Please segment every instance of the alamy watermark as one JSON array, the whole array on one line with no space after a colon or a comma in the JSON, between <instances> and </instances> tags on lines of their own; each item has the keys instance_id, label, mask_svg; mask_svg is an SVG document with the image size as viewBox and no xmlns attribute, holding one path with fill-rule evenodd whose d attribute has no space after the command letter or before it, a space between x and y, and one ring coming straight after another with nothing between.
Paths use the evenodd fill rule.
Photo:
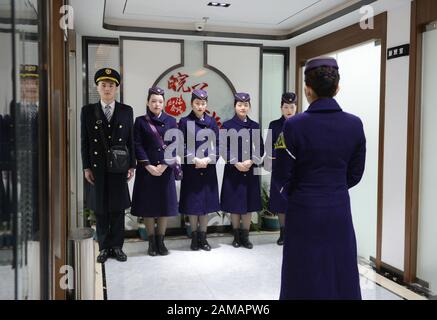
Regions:
<instances>
[{"instance_id":1,"label":"alamy watermark","mask_svg":"<svg viewBox=\"0 0 437 320\"><path fill-rule=\"evenodd\" d=\"M191 121L187 123L187 129L185 134L179 129L175 128L166 131L164 140L168 142L164 152L164 158L167 163L175 161L176 157L180 160L181 164L193 164L195 159L203 159L208 158L209 164L217 164L218 159L223 158L226 163L233 165L244 162L249 160L253 162L255 175L262 175L267 173L260 169L262 165L272 161L272 144L272 134L271 130L249 129L244 128L237 131L236 129L220 129L217 133L211 129L203 129L196 132L194 122Z\"/></svg>"}]
</instances>

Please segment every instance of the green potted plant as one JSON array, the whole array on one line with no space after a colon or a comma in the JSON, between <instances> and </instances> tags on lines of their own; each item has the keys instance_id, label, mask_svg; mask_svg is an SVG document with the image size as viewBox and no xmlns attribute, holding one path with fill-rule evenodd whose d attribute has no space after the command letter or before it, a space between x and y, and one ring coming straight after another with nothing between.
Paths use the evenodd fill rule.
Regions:
<instances>
[{"instance_id":1,"label":"green potted plant","mask_svg":"<svg viewBox=\"0 0 437 320\"><path fill-rule=\"evenodd\" d=\"M146 227L144 222L144 218L143 217L139 217L137 218L138 228L138 232L141 239L146 241L148 240L148 236Z\"/></svg>"},{"instance_id":2,"label":"green potted plant","mask_svg":"<svg viewBox=\"0 0 437 320\"><path fill-rule=\"evenodd\" d=\"M89 226L94 230L93 235L93 239L96 240L97 240L96 226L96 217L94 211L90 209L86 208L83 213L87 221Z\"/></svg>"},{"instance_id":3,"label":"green potted plant","mask_svg":"<svg viewBox=\"0 0 437 320\"><path fill-rule=\"evenodd\" d=\"M276 231L280 229L279 219L277 215L273 213L268 210L269 197L268 188L266 184L264 184L261 189L262 210L258 213L259 224L260 223L261 223L261 227L263 230L272 231Z\"/></svg>"}]
</instances>

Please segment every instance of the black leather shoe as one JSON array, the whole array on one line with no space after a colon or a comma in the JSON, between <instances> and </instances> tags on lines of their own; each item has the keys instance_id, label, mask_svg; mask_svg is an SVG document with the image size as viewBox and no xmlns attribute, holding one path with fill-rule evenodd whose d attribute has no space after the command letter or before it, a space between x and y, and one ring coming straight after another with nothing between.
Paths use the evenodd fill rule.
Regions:
<instances>
[{"instance_id":1,"label":"black leather shoe","mask_svg":"<svg viewBox=\"0 0 437 320\"><path fill-rule=\"evenodd\" d=\"M253 248L253 244L249 241L249 230L246 230L242 229L241 232L241 244L244 248L251 249Z\"/></svg>"},{"instance_id":2,"label":"black leather shoe","mask_svg":"<svg viewBox=\"0 0 437 320\"><path fill-rule=\"evenodd\" d=\"M109 249L102 249L99 254L96 260L97 260L98 263L105 263L109 256Z\"/></svg>"},{"instance_id":3,"label":"black leather shoe","mask_svg":"<svg viewBox=\"0 0 437 320\"><path fill-rule=\"evenodd\" d=\"M210 251L211 249L211 247L208 242L206 238L206 232L200 232L199 235L199 248L206 251Z\"/></svg>"},{"instance_id":4,"label":"black leather shoe","mask_svg":"<svg viewBox=\"0 0 437 320\"><path fill-rule=\"evenodd\" d=\"M158 254L157 252L157 248L155 235L151 235L149 236L148 237L149 246L148 249L148 255L152 256L156 256Z\"/></svg>"},{"instance_id":5,"label":"black leather shoe","mask_svg":"<svg viewBox=\"0 0 437 320\"><path fill-rule=\"evenodd\" d=\"M168 255L169 253L168 249L165 247L164 240L164 235L158 235L157 238L157 245L158 253L161 255Z\"/></svg>"},{"instance_id":6,"label":"black leather shoe","mask_svg":"<svg viewBox=\"0 0 437 320\"><path fill-rule=\"evenodd\" d=\"M240 241L240 229L233 229L234 239L232 243L232 244L234 248L239 248L241 244Z\"/></svg>"},{"instance_id":7,"label":"black leather shoe","mask_svg":"<svg viewBox=\"0 0 437 320\"><path fill-rule=\"evenodd\" d=\"M197 231L193 231L192 233L191 244L190 246L191 250L196 251L200 250L199 249L199 244L198 233Z\"/></svg>"},{"instance_id":8,"label":"black leather shoe","mask_svg":"<svg viewBox=\"0 0 437 320\"><path fill-rule=\"evenodd\" d=\"M124 262L127 260L127 256L126 255L122 250L121 248L114 248L112 249L113 255L117 261Z\"/></svg>"},{"instance_id":9,"label":"black leather shoe","mask_svg":"<svg viewBox=\"0 0 437 320\"><path fill-rule=\"evenodd\" d=\"M284 239L284 229L286 228L282 227L280 229L280 236L278 240L277 239L277 244L281 246L282 246L284 242L283 237Z\"/></svg>"}]
</instances>

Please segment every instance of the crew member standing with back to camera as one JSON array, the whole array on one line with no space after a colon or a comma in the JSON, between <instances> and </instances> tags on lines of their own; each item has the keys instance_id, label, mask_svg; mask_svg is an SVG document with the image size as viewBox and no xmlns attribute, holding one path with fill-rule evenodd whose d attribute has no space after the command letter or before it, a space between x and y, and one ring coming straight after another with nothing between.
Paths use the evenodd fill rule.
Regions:
<instances>
[{"instance_id":1,"label":"crew member standing with back to camera","mask_svg":"<svg viewBox=\"0 0 437 320\"><path fill-rule=\"evenodd\" d=\"M95 75L95 82L100 98L99 102L84 106L81 113L81 145L84 174L87 184L86 188L87 194L87 207L95 212L96 218L97 235L100 253L96 261L103 264L110 256L114 257L119 261L126 261L127 257L122 250L124 239L124 210L130 207L130 198L128 188L128 181L133 177L136 164L134 152L133 137L133 108L115 101L115 97L120 81L120 76L118 72L109 68L104 68L97 71Z\"/></svg>"},{"instance_id":2,"label":"crew member standing with back to camera","mask_svg":"<svg viewBox=\"0 0 437 320\"><path fill-rule=\"evenodd\" d=\"M280 188L289 195L285 224L281 292L280 299L337 299L360 300L361 296L357 260L357 249L348 190L358 184L364 173L366 150L366 141L362 123L359 118L342 110L334 98L339 90L339 68L335 59L328 57L323 57L308 61L305 68L305 94L310 105L307 111L290 118L286 121L283 129L286 148L289 158L273 174L286 188Z\"/></svg>"}]
</instances>

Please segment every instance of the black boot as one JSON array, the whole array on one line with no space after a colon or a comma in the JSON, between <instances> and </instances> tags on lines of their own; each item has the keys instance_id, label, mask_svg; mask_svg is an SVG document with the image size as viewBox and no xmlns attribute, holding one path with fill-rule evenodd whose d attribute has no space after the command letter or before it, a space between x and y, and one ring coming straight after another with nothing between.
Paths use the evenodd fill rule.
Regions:
<instances>
[{"instance_id":1,"label":"black boot","mask_svg":"<svg viewBox=\"0 0 437 320\"><path fill-rule=\"evenodd\" d=\"M109 256L110 252L110 250L108 249L102 249L99 254L97 258L97 262L102 264L105 263Z\"/></svg>"},{"instance_id":2,"label":"black boot","mask_svg":"<svg viewBox=\"0 0 437 320\"><path fill-rule=\"evenodd\" d=\"M148 238L149 245L148 250L148 254L151 256L156 256L157 254L157 248L155 235L149 235Z\"/></svg>"},{"instance_id":3,"label":"black boot","mask_svg":"<svg viewBox=\"0 0 437 320\"><path fill-rule=\"evenodd\" d=\"M161 255L168 255L169 253L169 252L164 243L164 235L157 235L157 245L158 253Z\"/></svg>"},{"instance_id":4,"label":"black boot","mask_svg":"<svg viewBox=\"0 0 437 320\"><path fill-rule=\"evenodd\" d=\"M233 247L238 248L239 248L241 244L240 241L240 229L233 229L234 239L232 243Z\"/></svg>"},{"instance_id":5,"label":"black boot","mask_svg":"<svg viewBox=\"0 0 437 320\"><path fill-rule=\"evenodd\" d=\"M197 231L193 231L192 234L191 243L191 247L190 245L191 250L196 251L200 250L199 249L199 248L198 232Z\"/></svg>"},{"instance_id":6,"label":"black boot","mask_svg":"<svg viewBox=\"0 0 437 320\"><path fill-rule=\"evenodd\" d=\"M241 229L241 245L246 248L248 249L252 249L253 248L253 244L249 241L249 230Z\"/></svg>"},{"instance_id":7,"label":"black boot","mask_svg":"<svg viewBox=\"0 0 437 320\"><path fill-rule=\"evenodd\" d=\"M200 232L199 235L199 248L206 251L210 251L211 249L211 247L208 242L206 238L206 232Z\"/></svg>"},{"instance_id":8,"label":"black boot","mask_svg":"<svg viewBox=\"0 0 437 320\"><path fill-rule=\"evenodd\" d=\"M278 240L277 239L277 244L281 246L282 246L284 242L283 238L284 236L285 227L280 227L280 236Z\"/></svg>"}]
</instances>

